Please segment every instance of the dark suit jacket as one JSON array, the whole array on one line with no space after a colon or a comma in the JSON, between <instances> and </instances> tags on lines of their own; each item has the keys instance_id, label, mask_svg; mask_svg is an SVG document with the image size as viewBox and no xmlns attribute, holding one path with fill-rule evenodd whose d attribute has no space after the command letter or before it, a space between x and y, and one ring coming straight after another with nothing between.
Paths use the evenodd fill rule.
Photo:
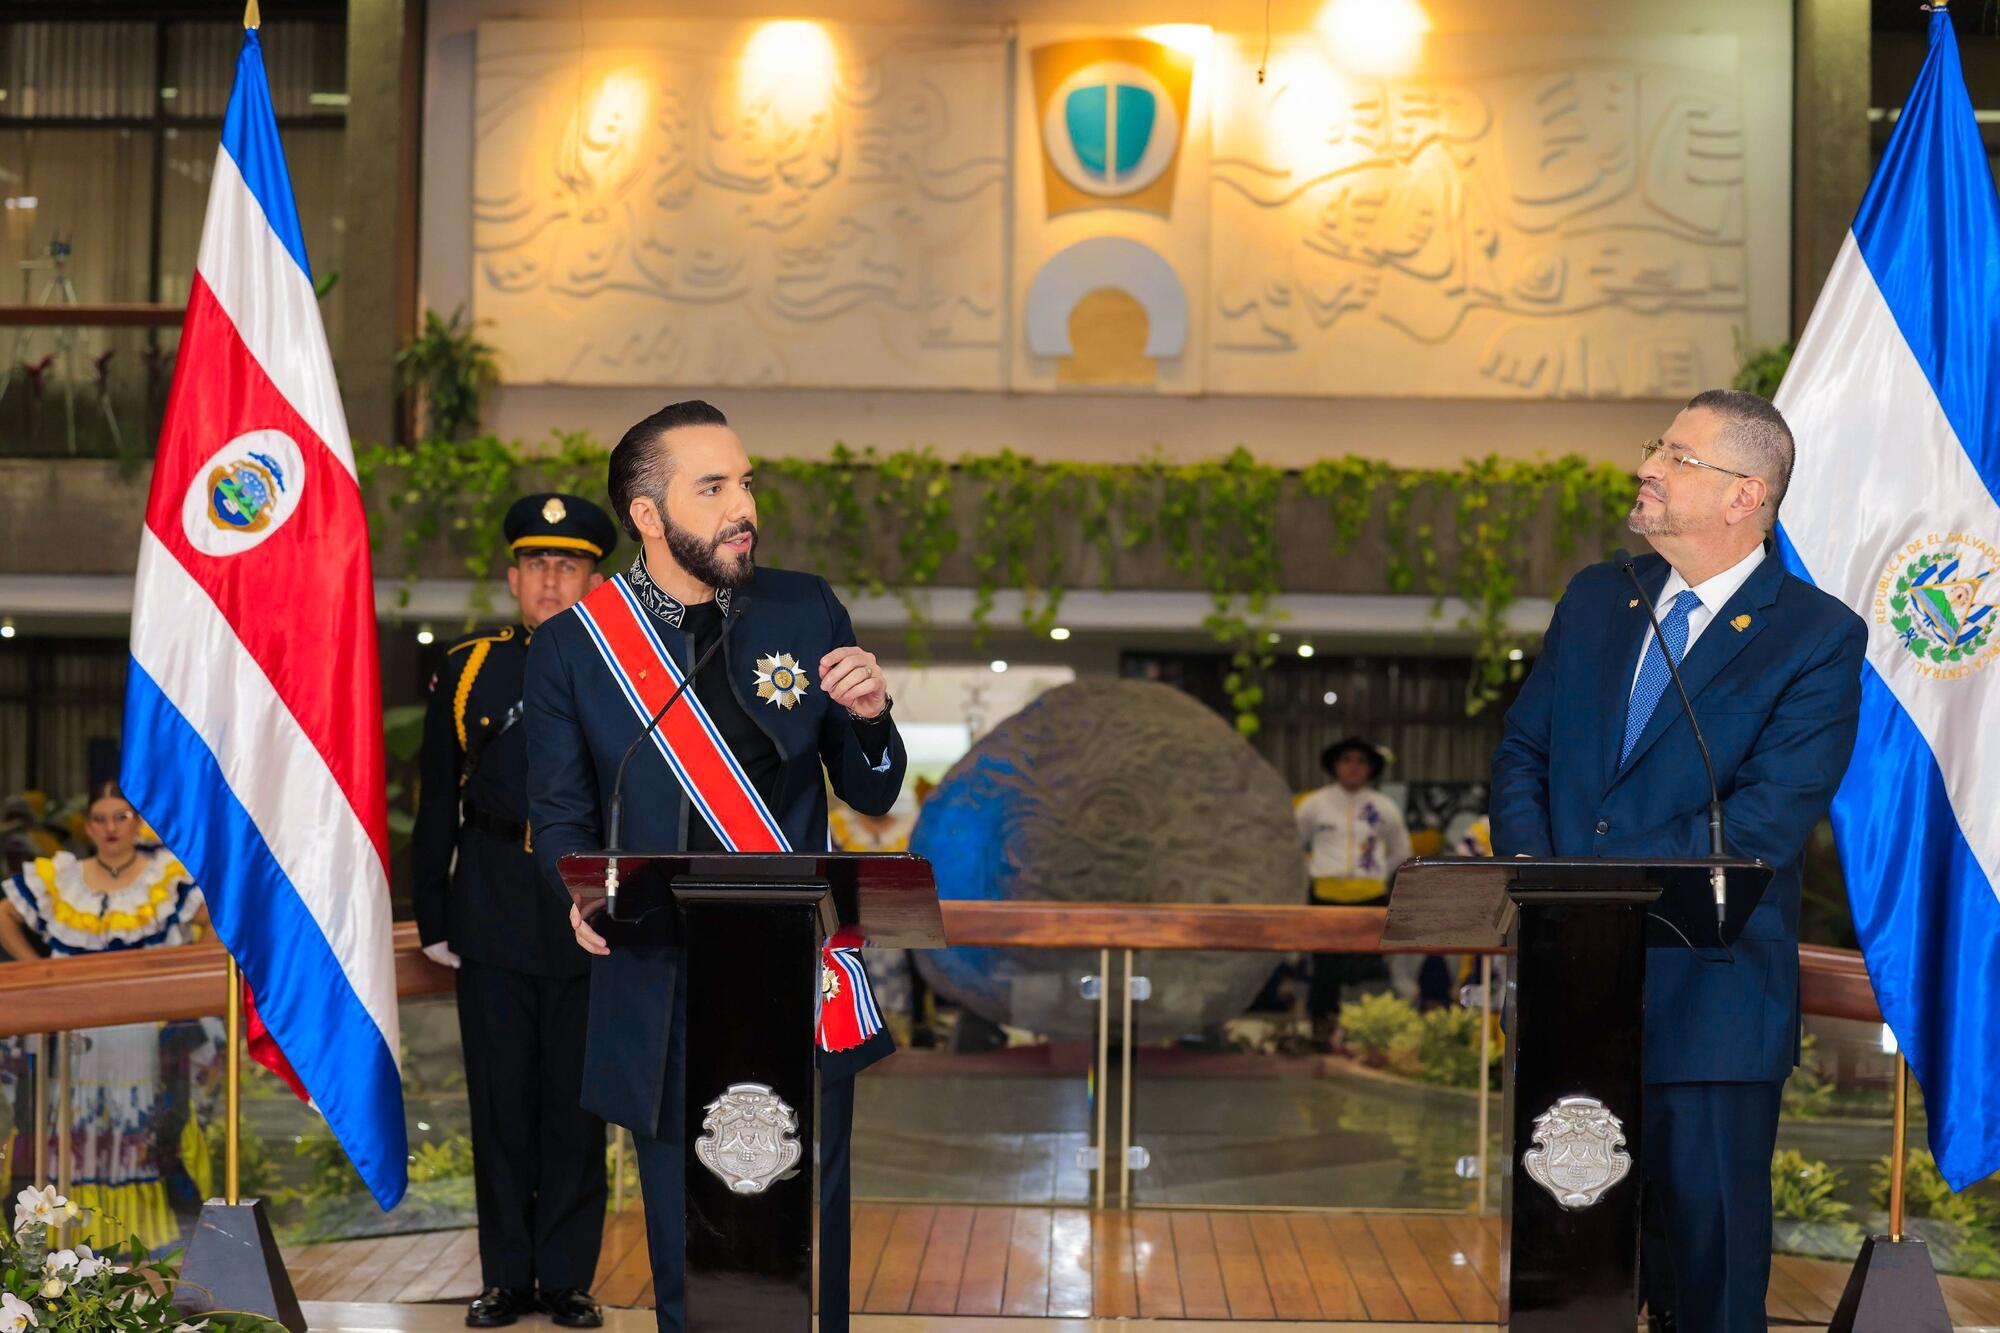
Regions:
<instances>
[{"instance_id":1,"label":"dark suit jacket","mask_svg":"<svg viewBox=\"0 0 2000 1333\"><path fill-rule=\"evenodd\" d=\"M1651 1083L1783 1080L1796 1060L1798 1032L1798 930L1802 849L1845 773L1856 734L1866 626L1847 606L1787 572L1772 552L1702 632L1680 667L1711 753L1724 804L1728 851L1770 862L1777 871L1733 950L1734 962L1705 961L1683 947L1648 949L1644 1077ZM1491 820L1494 854L1688 858L1708 855L1707 786L1696 743L1671 683L1622 769L1618 765L1631 685L1649 624L1644 604L1619 566L1605 562L1580 571L1559 601L1540 656L1513 708L1492 762ZM1648 602L1655 601L1670 575L1665 560L1649 554L1635 563Z\"/></svg>"},{"instance_id":2,"label":"dark suit jacket","mask_svg":"<svg viewBox=\"0 0 2000 1333\"><path fill-rule=\"evenodd\" d=\"M447 941L460 958L541 977L578 977L585 973L588 956L577 949L564 907L550 901L541 869L529 849L526 741L522 723L507 716L521 707L529 634L517 625L470 635L450 645L431 688L420 757L419 807L412 836L413 897L422 943ZM462 810L476 812L480 826L460 823Z\"/></svg>"},{"instance_id":3,"label":"dark suit jacket","mask_svg":"<svg viewBox=\"0 0 2000 1333\"><path fill-rule=\"evenodd\" d=\"M770 808L794 850L828 849L826 783L851 807L868 814L886 813L900 792L906 765L904 743L891 725L886 756L871 764L848 714L817 688L817 666L824 653L856 642L850 618L824 578L761 568L746 590L749 602L733 621L720 654L740 702L771 738L784 762L782 789ZM534 847L549 891L569 903L555 867L564 853L602 849L605 810L620 758L643 726L571 609L541 625L527 657L526 716ZM667 1061L681 1055L669 1048L679 949L614 941L611 954L591 960L590 1025L585 1054L584 1107L646 1135L657 1133ZM625 776L622 844L637 851L668 852L685 849L690 805L658 749L643 745L635 755ZM791 710L758 699L754 687L754 660L771 653L788 653L815 675L814 684ZM886 1030L853 1050L820 1057L823 1076L849 1075L894 1049ZM653 627L684 673L694 665L690 635L655 617Z\"/></svg>"}]
</instances>

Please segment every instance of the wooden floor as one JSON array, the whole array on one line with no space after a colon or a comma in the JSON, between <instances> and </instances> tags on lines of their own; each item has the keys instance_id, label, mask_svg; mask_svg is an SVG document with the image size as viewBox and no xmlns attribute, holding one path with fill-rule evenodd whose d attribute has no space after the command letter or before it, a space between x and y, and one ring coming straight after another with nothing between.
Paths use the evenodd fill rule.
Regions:
<instances>
[{"instance_id":1,"label":"wooden floor","mask_svg":"<svg viewBox=\"0 0 2000 1333\"><path fill-rule=\"evenodd\" d=\"M858 1205L854 1211L853 1310L892 1314L1483 1323L1497 1319L1498 1220L1451 1215L1146 1210L1094 1214L1073 1208ZM307 1246L286 1255L301 1300L408 1303L469 1300L481 1283L474 1232L454 1231ZM1824 1326L1845 1282L1846 1265L1781 1255L1775 1262L1769 1304L1773 1321ZM653 1295L640 1213L632 1211L610 1218L594 1291L608 1306L649 1307ZM1944 1287L1955 1325L2000 1325L2000 1284L1946 1277Z\"/></svg>"}]
</instances>

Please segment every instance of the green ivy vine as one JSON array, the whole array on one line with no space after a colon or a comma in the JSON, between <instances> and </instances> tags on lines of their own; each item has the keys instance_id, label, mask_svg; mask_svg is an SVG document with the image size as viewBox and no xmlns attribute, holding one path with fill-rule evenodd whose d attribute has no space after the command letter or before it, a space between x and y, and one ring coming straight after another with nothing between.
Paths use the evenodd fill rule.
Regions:
<instances>
[{"instance_id":1,"label":"green ivy vine","mask_svg":"<svg viewBox=\"0 0 2000 1333\"><path fill-rule=\"evenodd\" d=\"M1280 521L1300 522L1327 559L1344 558L1371 539L1385 551L1388 589L1430 596L1439 614L1454 597L1477 644L1466 710L1475 714L1522 674L1525 639L1509 627L1508 611L1532 577L1546 593L1579 551L1611 545L1629 502L1629 476L1619 468L1571 456L1551 461L1469 460L1457 468L1412 469L1346 456L1293 472L1260 463L1244 448L1205 463L1173 464L1157 457L1122 465L1045 461L1009 451L948 461L929 449L888 452L837 445L825 459L779 458L759 460L760 518L767 540L781 549L814 551L815 566L837 584L871 596L895 592L908 612L907 649L919 660L925 654L931 589L971 579L975 637L984 637L1002 588L1021 592L1023 626L1044 633L1056 624L1067 588L1128 586L1145 571L1199 587L1212 598L1204 627L1233 663L1227 681L1241 731L1253 733L1279 634L1285 565L1302 554L1283 545ZM600 493L607 450L587 435L558 433L535 449L491 437L364 448L358 458L378 542L392 535L407 591L441 544L475 583L474 606L487 609L505 508L526 489ZM1537 549L1553 551L1558 569L1530 568Z\"/></svg>"}]
</instances>

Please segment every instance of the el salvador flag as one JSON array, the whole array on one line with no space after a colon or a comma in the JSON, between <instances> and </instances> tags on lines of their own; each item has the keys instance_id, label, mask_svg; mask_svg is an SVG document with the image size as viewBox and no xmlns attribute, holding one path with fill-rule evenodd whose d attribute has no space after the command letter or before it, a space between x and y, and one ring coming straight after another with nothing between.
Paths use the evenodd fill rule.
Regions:
<instances>
[{"instance_id":1,"label":"el salvador flag","mask_svg":"<svg viewBox=\"0 0 2000 1333\"><path fill-rule=\"evenodd\" d=\"M1946 1181L1960 1189L2000 1168L2000 845L2000 630L2000 254L2000 205L1963 78L1951 20L1941 7L1931 15L1929 51L1879 167L1800 341L1777 401L1798 439L1797 466L1778 539L1790 569L1845 601L1870 623L1856 754L1831 811L1857 929L1880 1006L1926 1095L1931 1146Z\"/></svg>"},{"instance_id":2,"label":"el salvador flag","mask_svg":"<svg viewBox=\"0 0 2000 1333\"><path fill-rule=\"evenodd\" d=\"M316 1104L381 1207L394 1207L406 1189L406 1154L392 942L375 612L364 507L254 26L246 30L215 169L141 540L121 762L122 788L203 887L220 938L240 964L253 1005L249 1026L252 1051Z\"/></svg>"}]
</instances>

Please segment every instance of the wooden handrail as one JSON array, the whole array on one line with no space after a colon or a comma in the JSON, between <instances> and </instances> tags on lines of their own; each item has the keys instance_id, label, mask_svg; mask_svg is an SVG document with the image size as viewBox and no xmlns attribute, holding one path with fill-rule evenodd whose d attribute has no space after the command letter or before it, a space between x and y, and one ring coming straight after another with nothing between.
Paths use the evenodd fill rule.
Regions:
<instances>
[{"instance_id":1,"label":"wooden handrail","mask_svg":"<svg viewBox=\"0 0 2000 1333\"><path fill-rule=\"evenodd\" d=\"M946 935L954 945L991 947L1308 952L1375 952L1386 913L1383 908L1135 903L953 902L942 904ZM133 950L58 960L0 965L0 1036L150 1021L216 1016L224 1012L226 956L218 944L208 943L183 947ZM1800 948L1802 1005L1806 1013L1869 1022L1882 1021L1860 954L1807 944ZM453 973L422 955L414 922L395 927L394 952L398 996L447 994L454 989Z\"/></svg>"},{"instance_id":2,"label":"wooden handrail","mask_svg":"<svg viewBox=\"0 0 2000 1333\"><path fill-rule=\"evenodd\" d=\"M92 303L94 304L0 305L0 327L168 327L180 325L185 315L185 305L143 303Z\"/></svg>"},{"instance_id":3,"label":"wooden handrail","mask_svg":"<svg viewBox=\"0 0 2000 1333\"><path fill-rule=\"evenodd\" d=\"M1386 907L1327 908L1303 905L1104 903L985 901L949 901L941 903L947 938L954 945L1001 947L1364 953L1379 952ZM1505 952L1492 949L1463 952Z\"/></svg>"}]
</instances>

